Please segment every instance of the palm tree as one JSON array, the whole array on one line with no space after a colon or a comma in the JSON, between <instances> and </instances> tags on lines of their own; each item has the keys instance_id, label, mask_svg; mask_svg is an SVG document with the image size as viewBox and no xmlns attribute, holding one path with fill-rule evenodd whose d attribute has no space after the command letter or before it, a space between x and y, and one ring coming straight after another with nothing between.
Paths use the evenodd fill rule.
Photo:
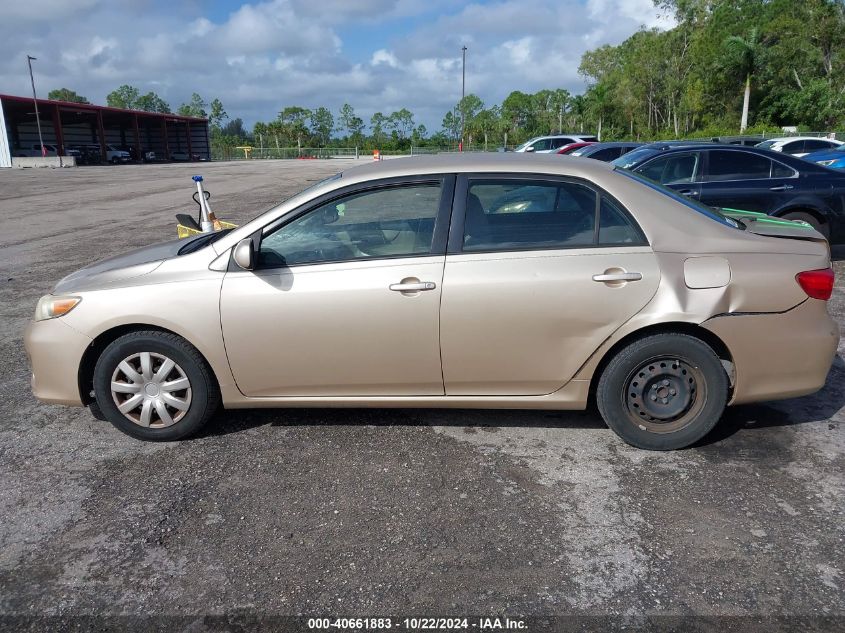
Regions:
<instances>
[{"instance_id":1,"label":"palm tree","mask_svg":"<svg viewBox=\"0 0 845 633\"><path fill-rule=\"evenodd\" d=\"M750 29L747 39L737 36L731 36L725 39L725 46L729 54L728 63L739 71L745 79L744 97L740 128L741 133L745 131L748 125L748 118L752 76L760 62L761 44L757 27Z\"/></svg>"},{"instance_id":2,"label":"palm tree","mask_svg":"<svg viewBox=\"0 0 845 633\"><path fill-rule=\"evenodd\" d=\"M603 119L610 102L610 95L607 85L598 83L589 88L585 96L585 101L586 109L596 117L598 121L597 131L596 135L598 140L602 141L602 135Z\"/></svg>"}]
</instances>

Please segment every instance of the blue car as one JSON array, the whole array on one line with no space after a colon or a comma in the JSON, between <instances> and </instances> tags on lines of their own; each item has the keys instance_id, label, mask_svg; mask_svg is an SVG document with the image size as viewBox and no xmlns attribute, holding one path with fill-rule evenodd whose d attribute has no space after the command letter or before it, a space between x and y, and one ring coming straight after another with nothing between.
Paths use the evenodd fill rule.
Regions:
<instances>
[{"instance_id":1,"label":"blue car","mask_svg":"<svg viewBox=\"0 0 845 633\"><path fill-rule=\"evenodd\" d=\"M800 220L810 224L833 244L845 244L845 173L783 153L760 148L689 141L685 143L654 143L637 148L612 161L613 165L633 171L710 206L752 211L790 220ZM845 157L845 152L833 151L834 158Z\"/></svg>"},{"instance_id":2,"label":"blue car","mask_svg":"<svg viewBox=\"0 0 845 633\"><path fill-rule=\"evenodd\" d=\"M836 169L845 169L845 145L841 145L835 148L816 151L803 156L803 159L817 164Z\"/></svg>"}]
</instances>

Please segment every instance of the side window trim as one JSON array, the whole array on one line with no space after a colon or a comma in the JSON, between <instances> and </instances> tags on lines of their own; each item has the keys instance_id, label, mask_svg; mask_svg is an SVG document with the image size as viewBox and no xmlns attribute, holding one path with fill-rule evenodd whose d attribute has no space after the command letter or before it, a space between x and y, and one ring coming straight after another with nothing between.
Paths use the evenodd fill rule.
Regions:
<instances>
[{"instance_id":1,"label":"side window trim","mask_svg":"<svg viewBox=\"0 0 845 633\"><path fill-rule=\"evenodd\" d=\"M294 210L258 229L250 237L253 241L253 247L259 251L264 236L281 228L308 213L326 204L352 195L372 192L380 190L429 184L437 184L440 188L440 198L435 220L431 251L423 254L383 256L286 265L285 267L273 266L256 267L255 271L279 270L281 268L294 268L326 264L335 264L347 262L374 262L394 259L445 256L453 200L455 192L455 174L426 174L416 176L405 176L354 184L333 191L311 200ZM232 263L230 256L229 271L242 270Z\"/></svg>"},{"instance_id":2,"label":"side window trim","mask_svg":"<svg viewBox=\"0 0 845 633\"><path fill-rule=\"evenodd\" d=\"M535 181L540 180L555 184L572 183L586 187L595 193L594 237L593 244L572 246L534 247L523 249L492 249L488 251L468 251L473 254L488 252L514 252L534 250L569 250L593 248L625 248L650 246L648 239L639 224L627 208L608 192L590 181L574 177L530 173L495 172L463 173L458 175L454 190L454 196L446 255L463 254L466 206L470 183L474 180L482 180ZM617 244L599 244L601 213L601 202L603 198L611 201L624 216L638 235L642 238L641 242L623 245Z\"/></svg>"}]
</instances>

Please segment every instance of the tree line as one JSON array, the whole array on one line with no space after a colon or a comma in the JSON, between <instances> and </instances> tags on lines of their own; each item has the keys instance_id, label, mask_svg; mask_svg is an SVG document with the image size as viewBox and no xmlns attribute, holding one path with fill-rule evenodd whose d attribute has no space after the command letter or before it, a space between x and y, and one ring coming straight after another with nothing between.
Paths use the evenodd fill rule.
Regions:
<instances>
[{"instance_id":1,"label":"tree line","mask_svg":"<svg viewBox=\"0 0 845 633\"><path fill-rule=\"evenodd\" d=\"M535 93L511 92L501 103L486 105L478 95L468 94L443 116L439 130L428 130L408 108L372 114L366 121L346 102L336 113L323 105L312 109L297 105L283 106L273 120L258 122L248 131L240 118L230 119L219 98L207 103L198 93L176 109L177 114L209 118L212 142L222 148L249 144L262 147L315 147L338 146L403 150L413 146L455 146L462 137L467 146L489 148L519 143L531 137L560 131L597 133L605 140L629 138L639 140L735 134L739 132L777 131L781 126L794 125L803 130L826 131L845 125L845 1L835 0L654 0L656 6L674 15L676 26L668 30L642 29L617 46L606 45L584 53L578 69L587 86L583 94L572 94L563 88L541 90ZM143 94L136 88L125 84L107 95L107 105L156 112L171 112L170 106L154 92ZM50 92L49 98L87 103L87 99L65 88Z\"/></svg>"},{"instance_id":2,"label":"tree line","mask_svg":"<svg viewBox=\"0 0 845 633\"><path fill-rule=\"evenodd\" d=\"M696 134L711 135L770 129L788 125L814 131L832 130L845 125L845 2L838 0L655 0L655 4L674 15L677 25L670 30L641 30L617 46L604 46L585 54L578 69L589 85L584 95L593 124L610 135L650 138Z\"/></svg>"}]
</instances>

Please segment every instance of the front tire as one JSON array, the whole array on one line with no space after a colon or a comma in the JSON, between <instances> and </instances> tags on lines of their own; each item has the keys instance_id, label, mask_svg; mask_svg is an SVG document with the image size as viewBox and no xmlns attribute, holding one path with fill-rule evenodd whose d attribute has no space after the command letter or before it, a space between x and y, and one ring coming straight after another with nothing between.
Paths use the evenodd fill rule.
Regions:
<instances>
[{"instance_id":1,"label":"front tire","mask_svg":"<svg viewBox=\"0 0 845 633\"><path fill-rule=\"evenodd\" d=\"M636 447L649 450L673 450L689 446L709 433L721 417L727 402L729 385L726 373L719 359L710 346L695 337L678 333L664 333L638 339L619 351L602 372L597 389L597 402L599 410L606 423L626 442Z\"/></svg>"},{"instance_id":2,"label":"front tire","mask_svg":"<svg viewBox=\"0 0 845 633\"><path fill-rule=\"evenodd\" d=\"M210 368L197 350L185 340L174 334L158 331L138 331L121 336L106 347L96 363L93 382L96 402L105 417L119 430L135 438L150 441L168 441L180 439L196 433L203 427L218 408L220 400L219 390Z\"/></svg>"}]
</instances>

